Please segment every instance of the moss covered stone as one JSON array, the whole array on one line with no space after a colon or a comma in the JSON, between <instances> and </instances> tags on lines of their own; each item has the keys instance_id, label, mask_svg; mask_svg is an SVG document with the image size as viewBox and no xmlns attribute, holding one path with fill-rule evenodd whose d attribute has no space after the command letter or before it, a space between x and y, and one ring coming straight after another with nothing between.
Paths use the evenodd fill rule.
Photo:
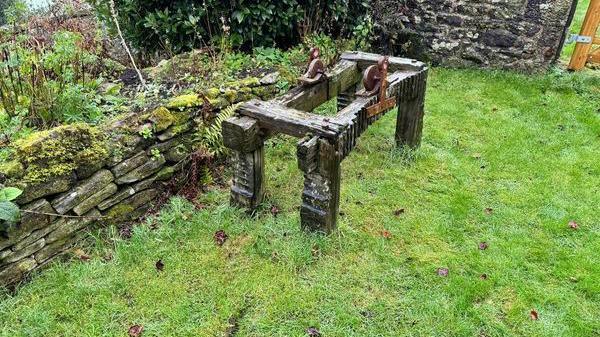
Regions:
<instances>
[{"instance_id":1,"label":"moss covered stone","mask_svg":"<svg viewBox=\"0 0 600 337\"><path fill-rule=\"evenodd\" d=\"M229 103L233 103L236 101L237 95L237 91L232 89L226 89L224 93L223 92L223 97L225 97Z\"/></svg>"},{"instance_id":2,"label":"moss covered stone","mask_svg":"<svg viewBox=\"0 0 600 337\"><path fill-rule=\"evenodd\" d=\"M202 93L209 99L215 99L220 96L221 92L220 89L216 88L211 88L206 90Z\"/></svg>"},{"instance_id":3,"label":"moss covered stone","mask_svg":"<svg viewBox=\"0 0 600 337\"><path fill-rule=\"evenodd\" d=\"M103 133L97 128L82 123L62 126L49 130L35 133L24 139L16 142L16 158L25 166L25 173L21 181L26 184L40 182L53 177L65 175L85 166L97 166L108 158L109 152Z\"/></svg>"},{"instance_id":4,"label":"moss covered stone","mask_svg":"<svg viewBox=\"0 0 600 337\"><path fill-rule=\"evenodd\" d=\"M264 100L268 100L274 97L275 95L278 91L277 87L274 85L266 85L268 86L264 86L256 87L252 88L252 93L257 96Z\"/></svg>"},{"instance_id":5,"label":"moss covered stone","mask_svg":"<svg viewBox=\"0 0 600 337\"><path fill-rule=\"evenodd\" d=\"M164 107L159 107L152 112L148 118L153 124L154 129L157 133L165 130L176 122L176 116L170 111Z\"/></svg>"},{"instance_id":6,"label":"moss covered stone","mask_svg":"<svg viewBox=\"0 0 600 337\"><path fill-rule=\"evenodd\" d=\"M167 103L167 108L172 109L176 109L181 110L192 107L197 107L202 105L202 101L199 96L200 95L194 94L187 94L185 95L181 95L173 98Z\"/></svg>"},{"instance_id":7,"label":"moss covered stone","mask_svg":"<svg viewBox=\"0 0 600 337\"><path fill-rule=\"evenodd\" d=\"M24 172L24 168L22 164L17 160L11 160L13 161L3 162L5 163L0 162L0 176L4 176L5 178L10 179L20 178L23 176Z\"/></svg>"}]
</instances>

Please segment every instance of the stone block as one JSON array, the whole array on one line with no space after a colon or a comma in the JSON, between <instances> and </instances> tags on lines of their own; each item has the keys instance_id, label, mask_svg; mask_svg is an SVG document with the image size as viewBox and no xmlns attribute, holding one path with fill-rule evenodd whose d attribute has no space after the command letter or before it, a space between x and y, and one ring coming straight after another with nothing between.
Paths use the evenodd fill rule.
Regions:
<instances>
[{"instance_id":1,"label":"stone block","mask_svg":"<svg viewBox=\"0 0 600 337\"><path fill-rule=\"evenodd\" d=\"M72 209L78 215L82 215L90 210L112 195L117 192L118 188L116 184L110 183L96 193L91 196Z\"/></svg>"},{"instance_id":2,"label":"stone block","mask_svg":"<svg viewBox=\"0 0 600 337\"><path fill-rule=\"evenodd\" d=\"M144 179L157 172L166 162L164 156L162 155L157 158L152 158L142 165L136 168L123 176L120 177L116 180L117 184L126 184L136 182Z\"/></svg>"},{"instance_id":3,"label":"stone block","mask_svg":"<svg viewBox=\"0 0 600 337\"><path fill-rule=\"evenodd\" d=\"M21 205L26 204L34 200L44 197L64 192L70 189L76 183L76 176L72 171L59 176L52 177L47 180L33 183L29 183L25 186L22 187L23 192L16 201Z\"/></svg>"},{"instance_id":4,"label":"stone block","mask_svg":"<svg viewBox=\"0 0 600 337\"><path fill-rule=\"evenodd\" d=\"M46 236L46 243L51 243L67 238L71 236L76 232L85 227L96 220L94 219L101 217L100 212L95 209L85 214L85 218L66 218L60 219L56 225L56 229L55 229Z\"/></svg>"},{"instance_id":5,"label":"stone block","mask_svg":"<svg viewBox=\"0 0 600 337\"><path fill-rule=\"evenodd\" d=\"M28 257L32 255L36 252L43 248L45 244L44 238L43 238L17 251L14 251L9 255L2 260L2 264L6 264L16 262Z\"/></svg>"},{"instance_id":6,"label":"stone block","mask_svg":"<svg viewBox=\"0 0 600 337\"><path fill-rule=\"evenodd\" d=\"M8 285L17 282L22 279L25 274L33 270L37 265L36 260L32 258L28 258L10 265L0 271L0 284Z\"/></svg>"},{"instance_id":7,"label":"stone block","mask_svg":"<svg viewBox=\"0 0 600 337\"><path fill-rule=\"evenodd\" d=\"M118 191L115 195L110 198L105 200L98 205L98 210L99 208L102 212L103 211L115 205L121 201L124 200L129 197L136 193L135 189L129 186L125 186L122 190Z\"/></svg>"},{"instance_id":8,"label":"stone block","mask_svg":"<svg viewBox=\"0 0 600 337\"><path fill-rule=\"evenodd\" d=\"M121 162L112 168L111 167L111 172L118 178L147 162L150 158L146 155L145 151L141 151L132 157L125 160Z\"/></svg>"},{"instance_id":9,"label":"stone block","mask_svg":"<svg viewBox=\"0 0 600 337\"><path fill-rule=\"evenodd\" d=\"M20 223L17 224L15 229L11 230L7 233L8 238L0 238L0 250L10 246L25 238L34 230L50 225L56 216L33 213L29 213L26 211L54 214L55 210L51 206L49 202L44 199L40 199L22 207L22 215Z\"/></svg>"},{"instance_id":10,"label":"stone block","mask_svg":"<svg viewBox=\"0 0 600 337\"><path fill-rule=\"evenodd\" d=\"M51 202L54 209L60 214L64 214L72 209L83 201L91 196L114 180L113 174L108 170L100 170L91 177L78 183L75 188L60 195Z\"/></svg>"}]
</instances>

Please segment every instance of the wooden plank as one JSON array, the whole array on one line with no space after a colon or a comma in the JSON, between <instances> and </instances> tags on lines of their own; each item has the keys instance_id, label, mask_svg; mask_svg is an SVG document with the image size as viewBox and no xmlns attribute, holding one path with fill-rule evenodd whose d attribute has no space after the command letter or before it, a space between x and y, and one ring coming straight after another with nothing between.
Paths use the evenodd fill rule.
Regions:
<instances>
[{"instance_id":1,"label":"wooden plank","mask_svg":"<svg viewBox=\"0 0 600 337\"><path fill-rule=\"evenodd\" d=\"M588 36L595 37L597 31L600 23L600 0L591 0L587 13L583 22L579 36ZM592 43L577 43L569 65L567 69L574 70L580 70L585 66L589 58L590 51L592 47Z\"/></svg>"},{"instance_id":2,"label":"wooden plank","mask_svg":"<svg viewBox=\"0 0 600 337\"><path fill-rule=\"evenodd\" d=\"M304 111L311 111L331 98L336 96L340 93L351 87L359 81L361 76L356 62L346 61L342 60L330 71L325 73L325 80L314 85L308 86L300 86L291 90L286 94L275 100L280 104L286 107Z\"/></svg>"},{"instance_id":3,"label":"wooden plank","mask_svg":"<svg viewBox=\"0 0 600 337\"><path fill-rule=\"evenodd\" d=\"M344 130L344 125L337 123L334 118L325 116L317 115L285 107L278 103L273 101L265 102L257 100L252 100L243 104L238 110L239 114L253 118L258 120L260 127L276 132L298 137L303 137L308 134L316 135L332 139L336 138Z\"/></svg>"},{"instance_id":4,"label":"wooden plank","mask_svg":"<svg viewBox=\"0 0 600 337\"><path fill-rule=\"evenodd\" d=\"M418 71L422 70L426 68L426 64L422 62L416 60L404 58L396 57L389 57L389 72L402 71ZM357 62L358 66L361 71L370 65L376 64L381 57L381 55L356 51L348 51L350 52L345 52L341 55L341 59L346 60Z\"/></svg>"}]
</instances>

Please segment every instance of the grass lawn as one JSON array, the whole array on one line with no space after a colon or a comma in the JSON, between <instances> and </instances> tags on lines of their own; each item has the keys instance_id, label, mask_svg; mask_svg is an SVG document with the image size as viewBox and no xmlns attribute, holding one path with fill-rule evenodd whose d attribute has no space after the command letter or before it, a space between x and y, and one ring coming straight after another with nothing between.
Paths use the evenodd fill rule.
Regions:
<instances>
[{"instance_id":1,"label":"grass lawn","mask_svg":"<svg viewBox=\"0 0 600 337\"><path fill-rule=\"evenodd\" d=\"M596 336L600 333L600 161L600 80L586 74L523 75L437 68L430 72L423 145L417 152L403 151L394 148L395 112L387 115L364 134L355 150L343 163L341 212L338 231L329 237L300 232L298 210L302 179L295 160L295 139L278 137L269 141L267 153L267 204L255 219L228 205L228 190L216 188L200 198L207 208L199 211L187 202L176 198L156 218L136 227L130 240L120 239L116 233L97 233L95 243L85 249L92 257L91 261L56 263L12 294L3 294L0 303L0 336L125 336L131 324L143 325L143 336L229 336L234 329L237 336L305 336L307 327L316 327L323 336ZM213 234L222 228L230 237L222 248L214 245ZM154 265L161 258L165 269L159 272ZM437 268L448 268L448 276L440 276ZM276 216L270 212L271 204L281 210ZM577 221L579 229L570 229L569 221ZM539 314L537 321L530 318L533 309ZM488 247L482 251L479 246L484 241Z\"/></svg>"}]
</instances>

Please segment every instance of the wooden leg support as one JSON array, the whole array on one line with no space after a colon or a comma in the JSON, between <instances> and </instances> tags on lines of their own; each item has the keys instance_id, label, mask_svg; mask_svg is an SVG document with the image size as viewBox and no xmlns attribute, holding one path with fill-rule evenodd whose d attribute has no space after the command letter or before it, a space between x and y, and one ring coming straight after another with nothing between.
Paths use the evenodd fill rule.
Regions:
<instances>
[{"instance_id":1,"label":"wooden leg support","mask_svg":"<svg viewBox=\"0 0 600 337\"><path fill-rule=\"evenodd\" d=\"M223 135L225 145L234 151L232 157L234 170L233 177L233 183L231 189L231 204L235 206L251 209L255 209L262 201L264 192L263 188L264 174L264 140L261 135L257 121L251 118L235 116L223 122Z\"/></svg>"},{"instance_id":2,"label":"wooden leg support","mask_svg":"<svg viewBox=\"0 0 600 337\"><path fill-rule=\"evenodd\" d=\"M303 229L316 232L331 233L336 227L337 216L339 211L340 185L340 172L341 157L340 153L336 151L336 146L328 141L324 139L316 137L306 137L298 143L298 153L299 167L304 173L304 187L302 196L301 215L301 225Z\"/></svg>"},{"instance_id":3,"label":"wooden leg support","mask_svg":"<svg viewBox=\"0 0 600 337\"><path fill-rule=\"evenodd\" d=\"M263 187L264 175L264 147L262 146L253 152L243 153L238 151L234 151L233 159L234 163L234 168L233 183L231 189L231 205L250 209L254 209L262 202L264 193Z\"/></svg>"},{"instance_id":4,"label":"wooden leg support","mask_svg":"<svg viewBox=\"0 0 600 337\"><path fill-rule=\"evenodd\" d=\"M415 148L420 145L422 133L424 112L424 104L427 76L427 70L424 70L404 80L400 85L397 98L398 112L395 138L398 146L407 146Z\"/></svg>"}]
</instances>

